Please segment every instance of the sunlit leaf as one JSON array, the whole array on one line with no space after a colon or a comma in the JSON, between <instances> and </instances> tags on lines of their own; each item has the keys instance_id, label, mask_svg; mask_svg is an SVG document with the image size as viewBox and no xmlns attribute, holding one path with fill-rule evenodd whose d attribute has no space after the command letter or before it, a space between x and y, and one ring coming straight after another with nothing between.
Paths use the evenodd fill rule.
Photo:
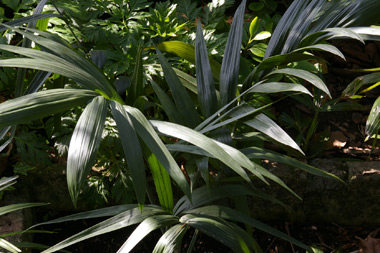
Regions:
<instances>
[{"instance_id":1,"label":"sunlit leaf","mask_svg":"<svg viewBox=\"0 0 380 253\"><path fill-rule=\"evenodd\" d=\"M316 87L323 91L331 98L331 95L326 85L319 77L308 71L303 70L299 69L284 68L282 69L275 70L269 73L268 76L270 75L279 74L285 74L297 77L306 81L307 81Z\"/></svg>"},{"instance_id":2,"label":"sunlit leaf","mask_svg":"<svg viewBox=\"0 0 380 253\"><path fill-rule=\"evenodd\" d=\"M152 252L154 253L173 252L180 247L182 240L182 239L189 227L182 224L178 224L174 225L170 228L161 236Z\"/></svg>"},{"instance_id":3,"label":"sunlit leaf","mask_svg":"<svg viewBox=\"0 0 380 253\"><path fill-rule=\"evenodd\" d=\"M166 212L171 213L172 213L173 207L173 195L170 178L168 173L163 166L158 160L154 154L150 153L147 157L148 162L151 170L156 190L157 195L161 206Z\"/></svg>"},{"instance_id":4,"label":"sunlit leaf","mask_svg":"<svg viewBox=\"0 0 380 253\"><path fill-rule=\"evenodd\" d=\"M188 225L199 230L204 233L229 247L235 252L251 252L250 247L247 245L251 243L245 240L236 232L237 228L232 226L222 219L216 217L204 216L200 216L195 213L191 214L186 214L180 218L180 222Z\"/></svg>"},{"instance_id":5,"label":"sunlit leaf","mask_svg":"<svg viewBox=\"0 0 380 253\"><path fill-rule=\"evenodd\" d=\"M142 212L138 206L134 208L119 214L97 224L74 235L56 244L43 252L45 253L57 251L64 248L84 240L100 235L120 229L126 227L137 224L149 217L166 213L158 207L149 206L145 206Z\"/></svg>"},{"instance_id":6,"label":"sunlit leaf","mask_svg":"<svg viewBox=\"0 0 380 253\"><path fill-rule=\"evenodd\" d=\"M168 215L155 215L157 216L153 216L149 217L139 224L139 225L128 238L127 240L118 251L118 253L127 253L131 251L139 242L151 232L161 227L168 226L169 226L175 223L178 223L178 219L176 216Z\"/></svg>"},{"instance_id":7,"label":"sunlit leaf","mask_svg":"<svg viewBox=\"0 0 380 253\"><path fill-rule=\"evenodd\" d=\"M8 213L11 212L22 209L27 208L46 205L50 204L48 203L21 203L19 204L14 204L8 205L1 207L0 208L0 216Z\"/></svg>"},{"instance_id":8,"label":"sunlit leaf","mask_svg":"<svg viewBox=\"0 0 380 253\"><path fill-rule=\"evenodd\" d=\"M92 98L100 94L91 90L69 89L53 89L34 93L13 99L12 99L0 104L0 127L24 123L33 120L42 118L46 116L61 112L85 103Z\"/></svg>"},{"instance_id":9,"label":"sunlit leaf","mask_svg":"<svg viewBox=\"0 0 380 253\"><path fill-rule=\"evenodd\" d=\"M246 180L248 183L250 180L248 176L241 166L242 161L237 160L233 159L230 155L213 140L207 136L203 135L198 132L186 127L168 122L164 122L153 120L149 121L151 122L158 132L167 135L184 140L195 145L200 147L205 150L211 154L216 158L224 163Z\"/></svg>"},{"instance_id":10,"label":"sunlit leaf","mask_svg":"<svg viewBox=\"0 0 380 253\"><path fill-rule=\"evenodd\" d=\"M22 251L21 250L9 242L1 238L0 239L0 248L2 248L9 251L13 253L17 253Z\"/></svg>"},{"instance_id":11,"label":"sunlit leaf","mask_svg":"<svg viewBox=\"0 0 380 253\"><path fill-rule=\"evenodd\" d=\"M74 206L76 206L78 196L80 192L82 184L84 183L93 165L95 156L100 142L104 127L107 112L108 102L104 97L98 96L91 101L86 107L80 117L72 135L69 147L67 165L67 179L68 187Z\"/></svg>"},{"instance_id":12,"label":"sunlit leaf","mask_svg":"<svg viewBox=\"0 0 380 253\"><path fill-rule=\"evenodd\" d=\"M378 97L374 103L372 107L366 123L365 133L366 133L367 138L368 138L375 134L379 131L380 127L380 97Z\"/></svg>"}]
</instances>

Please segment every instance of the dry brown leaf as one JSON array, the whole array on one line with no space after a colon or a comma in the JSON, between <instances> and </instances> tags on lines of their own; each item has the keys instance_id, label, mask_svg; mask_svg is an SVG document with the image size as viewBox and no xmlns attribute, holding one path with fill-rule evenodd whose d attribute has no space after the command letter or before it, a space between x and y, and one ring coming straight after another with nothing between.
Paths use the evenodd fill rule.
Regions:
<instances>
[{"instance_id":1,"label":"dry brown leaf","mask_svg":"<svg viewBox=\"0 0 380 253\"><path fill-rule=\"evenodd\" d=\"M349 139L340 131L330 132L330 137L328 142L327 145L327 149L336 148L343 148L346 144Z\"/></svg>"},{"instance_id":2,"label":"dry brown leaf","mask_svg":"<svg viewBox=\"0 0 380 253\"><path fill-rule=\"evenodd\" d=\"M359 253L379 253L380 251L380 239L377 239L370 236L367 237L367 238L363 240L364 239L359 238L360 240L360 244Z\"/></svg>"}]
</instances>

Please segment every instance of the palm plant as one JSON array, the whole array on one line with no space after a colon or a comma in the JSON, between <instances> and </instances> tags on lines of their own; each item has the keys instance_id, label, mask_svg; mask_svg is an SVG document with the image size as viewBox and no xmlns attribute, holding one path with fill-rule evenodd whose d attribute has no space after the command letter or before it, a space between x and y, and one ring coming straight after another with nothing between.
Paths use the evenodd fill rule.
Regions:
<instances>
[{"instance_id":1,"label":"palm plant","mask_svg":"<svg viewBox=\"0 0 380 253\"><path fill-rule=\"evenodd\" d=\"M90 170L101 139L106 115L110 112L116 122L128 167L134 187L138 204L97 210L64 218L54 222L84 218L114 216L60 243L45 251L51 252L88 238L134 224L141 223L119 251L128 252L153 229L170 227L156 244L156 252L171 252L180 245L181 239L190 227L214 237L238 252L261 251L249 233L237 226L234 222L241 222L288 240L309 251L309 247L253 219L243 212L247 205L246 199L240 207L240 211L213 203L227 196L238 199L242 196L254 195L270 198L252 186L251 178L255 177L267 183L268 178L278 183L296 195L280 179L250 159L265 158L289 164L317 175L334 177L325 172L291 158L261 148L249 146L242 150L218 140L226 138L231 142L231 129L246 134L253 133L245 130L253 128L266 134L269 138L303 153L296 143L272 120L261 111L271 105L255 108L249 105L249 95L253 93L294 92L312 95L301 83L279 82L278 76L289 75L308 82L329 95L327 87L320 78L304 70L285 68L289 62L312 59L316 57L304 52L310 50L324 50L343 57L339 50L324 42L333 36L343 35L360 39L357 34L347 29L312 30L316 32L307 36L307 27L300 30L305 34L294 36L295 28L302 24L297 19L308 17L304 25L310 25L315 18L321 19L325 1L295 1L283 17L273 35L264 61L258 65L246 79L237 96L240 52L245 0L235 14L221 66L208 58L201 27L198 23L196 48L179 43L160 44L156 47L176 51L171 45L190 48L195 54L187 52L187 57L194 61L197 67L197 77L196 81L182 72L172 69L158 48L157 54L172 96L170 97L152 80L152 86L170 122L147 119L142 112L132 106L141 93L143 64L140 49L136 58L137 62L126 102L120 97L111 81L100 70L97 66L75 51L63 40L48 33L28 28L16 28L3 24L7 28L12 29L36 43L41 50L5 45L0 45L0 49L20 54L23 58L0 60L0 66L28 68L61 74L76 82L81 88L51 89L25 95L0 104L0 125L7 133L11 125L20 124L69 109L75 106L87 104L75 128L69 147L67 167L67 179L70 195L75 206L82 186ZM144 158L151 169L160 205L145 205L147 185ZM244 180L248 186L237 184L227 184L228 178L215 179L210 177L209 171L228 167L226 176L238 174L238 181ZM174 206L171 179L185 195ZM190 183L176 161L181 155L186 159L186 168ZM192 172L200 173L206 185L198 188ZM185 87L196 93L201 114L196 110L196 106ZM219 131L223 133L217 141L211 137ZM214 80L219 81L219 93L215 87ZM335 1L331 8L341 6ZM331 26L341 23L325 22ZM213 73L221 73L217 78Z\"/></svg>"}]
</instances>

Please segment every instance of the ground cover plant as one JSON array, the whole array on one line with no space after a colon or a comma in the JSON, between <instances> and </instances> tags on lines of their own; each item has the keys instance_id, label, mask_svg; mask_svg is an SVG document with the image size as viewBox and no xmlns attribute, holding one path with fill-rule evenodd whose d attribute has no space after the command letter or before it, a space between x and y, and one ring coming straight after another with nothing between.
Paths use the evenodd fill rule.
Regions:
<instances>
[{"instance_id":1,"label":"ground cover plant","mask_svg":"<svg viewBox=\"0 0 380 253\"><path fill-rule=\"evenodd\" d=\"M273 181L298 197L283 181L260 165L260 159L267 159L284 163L317 175L339 179L334 176L290 157L263 148L265 142L274 142L290 153L300 156L304 153L297 143L270 117L267 108L287 97L310 96L315 104L322 98L331 98L330 92L322 79L306 68L295 68L291 63L321 60L312 51L326 51L344 59L343 54L328 41L335 37L347 37L362 41L364 35L377 30L366 29L356 30L345 27L359 24L368 25L376 20L372 12L379 4L361 1L347 3L319 1L294 1L279 21L273 33L256 27L263 21L254 18L250 23L248 44L270 38L262 60L256 57L249 74L243 77L240 70L246 0L236 10L223 52L213 59L204 37L202 19L192 24L196 30L195 45L179 32L183 26L167 23L162 26L175 30L171 31L149 28L146 34L154 43L136 39L141 16L131 15L149 4L145 1L136 1L141 5L131 5L109 1L92 15L98 16L111 10L118 14L99 21L104 26L122 20L126 25L117 36L124 36L131 40L127 44L136 50L121 53L129 61L119 72L107 66L107 60L118 61L106 57L100 38L87 38L96 42L89 61L89 49L84 45L76 49L70 44L82 39L60 37L49 32L34 29L33 24L23 28L17 25L49 17L66 18L60 13L39 15L47 1L41 1L34 15L3 24L2 29L12 31L35 43L34 48L24 43L23 47L4 44L0 45L0 50L23 56L3 55L0 66L36 69L38 72L25 90L22 82L16 85L15 97L0 104L0 122L3 137L11 134L2 147L9 145L16 134L14 126L52 115L59 115L79 107L81 112L74 125L67 156L67 183L74 206L76 206L93 165L103 138L113 131L113 140L119 144L118 165L112 173L125 175L134 194L127 204L78 214L45 223L53 223L84 218L113 216L49 248L45 252L56 251L83 240L128 226L139 224L119 251L128 252L151 231L161 229L163 233L155 247L155 252L172 252L181 247L181 243L188 230L194 230L194 242L199 231L215 238L237 252L263 251L251 234L252 227L285 239L310 252L310 247L250 217L248 206L248 196L257 196L277 201L253 186L252 178L264 182ZM178 64L173 68L161 51L176 55L195 65L195 79L192 72ZM170 17L175 8L168 2L162 4L163 10L146 14L151 18ZM43 84L52 72L58 75L69 85L59 86L53 81L53 87ZM257 105L256 97L280 92L284 97ZM333 14L343 14L354 9L347 20L337 22ZM124 29L130 24L137 30L127 37ZM121 4L125 4L130 16L117 12ZM192 22L196 20L196 9L185 16ZM62 8L69 13L74 7L62 1ZM176 33L182 41L162 39ZM222 205L227 196L231 198L233 205ZM148 175L152 177L154 185L147 184ZM89 2L77 8L88 8ZM118 84L124 85L124 89L118 89ZM58 119L57 128L63 122ZM244 229L238 223L247 225ZM115 38L111 32L109 39ZM146 73L145 69L155 70ZM150 23L159 23L153 19ZM57 22L56 29L61 27Z\"/></svg>"}]
</instances>

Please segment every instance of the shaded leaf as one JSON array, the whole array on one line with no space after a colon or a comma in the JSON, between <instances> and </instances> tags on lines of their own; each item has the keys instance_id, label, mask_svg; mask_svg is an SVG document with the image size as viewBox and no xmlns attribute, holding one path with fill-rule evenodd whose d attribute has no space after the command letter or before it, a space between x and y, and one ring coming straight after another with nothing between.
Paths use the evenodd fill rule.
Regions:
<instances>
[{"instance_id":1,"label":"shaded leaf","mask_svg":"<svg viewBox=\"0 0 380 253\"><path fill-rule=\"evenodd\" d=\"M175 250L180 248L181 243L182 239L189 227L182 224L176 224L170 228L161 236L154 249L153 248L153 253L170 252L175 252Z\"/></svg>"},{"instance_id":2,"label":"shaded leaf","mask_svg":"<svg viewBox=\"0 0 380 253\"><path fill-rule=\"evenodd\" d=\"M159 137L154 130L151 124L140 111L135 108L128 106L124 106L124 108L129 114L133 123L137 133L146 145L153 153L168 172L169 174L178 185L187 197L191 198L190 187L184 175L176 162L170 153L162 142Z\"/></svg>"},{"instance_id":3,"label":"shaded leaf","mask_svg":"<svg viewBox=\"0 0 380 253\"><path fill-rule=\"evenodd\" d=\"M236 11L234 16L232 25L229 33L227 42L222 63L220 77L220 105L223 106L232 100L236 95L238 78L239 74L240 58L240 54L242 38L243 30L243 22L246 0L243 0Z\"/></svg>"},{"instance_id":4,"label":"shaded leaf","mask_svg":"<svg viewBox=\"0 0 380 253\"><path fill-rule=\"evenodd\" d=\"M124 109L122 105L115 101L111 101L112 113L116 122L117 126L124 152L127 162L129 171L133 184L138 203L141 205L145 204L146 180L145 167L142 150L132 122L128 114Z\"/></svg>"},{"instance_id":5,"label":"shaded leaf","mask_svg":"<svg viewBox=\"0 0 380 253\"><path fill-rule=\"evenodd\" d=\"M208 215L216 217L219 217L223 219L232 220L237 222L241 222L245 224L248 224L258 229L290 242L306 250L311 252L310 247L299 241L261 222L246 215L242 213L227 207L221 206L212 206L208 206L190 210L185 213Z\"/></svg>"},{"instance_id":6,"label":"shaded leaf","mask_svg":"<svg viewBox=\"0 0 380 253\"><path fill-rule=\"evenodd\" d=\"M218 106L214 83L209 62L209 59L207 51L206 44L203 37L202 28L200 21L198 21L197 27L197 31L195 45L196 71L197 82L198 94L198 98L200 105L201 110L204 117L208 117L216 111Z\"/></svg>"},{"instance_id":7,"label":"shaded leaf","mask_svg":"<svg viewBox=\"0 0 380 253\"><path fill-rule=\"evenodd\" d=\"M164 72L164 76L171 91L173 100L174 100L175 104L180 115L179 116L181 119L181 123L187 126L191 127L195 127L200 121L194 104L191 98L182 84L176 74L160 51L156 49L157 54L159 58L162 68Z\"/></svg>"}]
</instances>

